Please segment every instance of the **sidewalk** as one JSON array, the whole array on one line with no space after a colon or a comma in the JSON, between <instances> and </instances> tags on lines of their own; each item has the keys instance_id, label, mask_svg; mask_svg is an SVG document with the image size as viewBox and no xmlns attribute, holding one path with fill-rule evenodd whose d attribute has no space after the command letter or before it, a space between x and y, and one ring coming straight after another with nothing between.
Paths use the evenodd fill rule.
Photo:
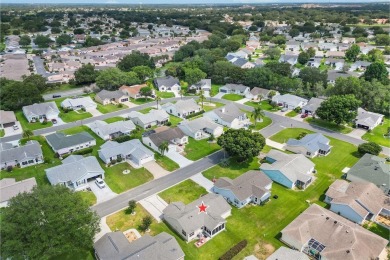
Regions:
<instances>
[{"instance_id":1,"label":"sidewalk","mask_svg":"<svg viewBox=\"0 0 390 260\"><path fill-rule=\"evenodd\" d=\"M199 173L189 178L193 181L203 187L210 193L214 185L214 183L208 179L203 176L202 173Z\"/></svg>"},{"instance_id":2,"label":"sidewalk","mask_svg":"<svg viewBox=\"0 0 390 260\"><path fill-rule=\"evenodd\" d=\"M100 220L100 225L99 225L101 230L100 232L96 234L94 238L94 242L95 242L101 238L101 237L107 233L111 232L111 230L107 224L106 221L106 217L102 217Z\"/></svg>"}]
</instances>

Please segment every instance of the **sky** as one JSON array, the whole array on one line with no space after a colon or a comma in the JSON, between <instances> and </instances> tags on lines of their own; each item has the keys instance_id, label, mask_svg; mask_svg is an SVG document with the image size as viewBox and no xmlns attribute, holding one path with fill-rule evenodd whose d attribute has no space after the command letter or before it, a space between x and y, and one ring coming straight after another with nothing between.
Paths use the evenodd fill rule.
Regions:
<instances>
[{"instance_id":1,"label":"sky","mask_svg":"<svg viewBox=\"0 0 390 260\"><path fill-rule=\"evenodd\" d=\"M208 4L251 4L255 3L259 4L264 3L341 3L364 3L383 2L387 0L380 1L370 0L53 0L0 0L0 3L27 4L47 3L54 4L102 4L137 4L135 5L144 4Z\"/></svg>"}]
</instances>

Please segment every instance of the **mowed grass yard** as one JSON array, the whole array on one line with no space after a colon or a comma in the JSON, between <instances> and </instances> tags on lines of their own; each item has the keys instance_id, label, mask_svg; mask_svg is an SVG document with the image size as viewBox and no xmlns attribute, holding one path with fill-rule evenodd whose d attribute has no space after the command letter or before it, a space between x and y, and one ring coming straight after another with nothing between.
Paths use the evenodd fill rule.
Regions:
<instances>
[{"instance_id":1,"label":"mowed grass yard","mask_svg":"<svg viewBox=\"0 0 390 260\"><path fill-rule=\"evenodd\" d=\"M92 114L88 112L85 112L81 110L77 111L69 111L65 113L66 112L60 112L59 117L65 122L72 122L76 121L81 120L92 117Z\"/></svg>"},{"instance_id":2,"label":"mowed grass yard","mask_svg":"<svg viewBox=\"0 0 390 260\"><path fill-rule=\"evenodd\" d=\"M244 103L244 104L249 106L256 107L260 106L262 109L267 111L274 112L280 110L279 106L274 108L267 100L264 100L260 102L256 102L250 101Z\"/></svg>"},{"instance_id":3,"label":"mowed grass yard","mask_svg":"<svg viewBox=\"0 0 390 260\"><path fill-rule=\"evenodd\" d=\"M233 101L237 101L243 99L243 96L242 95L234 94L226 94L224 95L223 95L222 99Z\"/></svg>"},{"instance_id":4,"label":"mowed grass yard","mask_svg":"<svg viewBox=\"0 0 390 260\"><path fill-rule=\"evenodd\" d=\"M53 126L52 122L48 120L46 124L39 123L41 122L29 123L27 120L24 115L22 111L16 111L15 114L16 117L18 121L19 121L21 125L23 130L24 130L28 129L33 131L34 130L45 128Z\"/></svg>"},{"instance_id":5,"label":"mowed grass yard","mask_svg":"<svg viewBox=\"0 0 390 260\"><path fill-rule=\"evenodd\" d=\"M158 194L161 198L165 200L168 204L174 202L180 201L184 203L184 204L188 204L193 201L208 193L205 188L202 187L193 181L189 179L186 180Z\"/></svg>"},{"instance_id":6,"label":"mowed grass yard","mask_svg":"<svg viewBox=\"0 0 390 260\"><path fill-rule=\"evenodd\" d=\"M215 142L216 143L210 143L209 144L208 139L196 140L190 137L188 139L188 144L185 145L185 147L184 151L185 155L184 156L190 160L191 160L195 161L200 159L221 149L219 145Z\"/></svg>"},{"instance_id":7,"label":"mowed grass yard","mask_svg":"<svg viewBox=\"0 0 390 260\"><path fill-rule=\"evenodd\" d=\"M390 126L390 120L389 118L385 118L383 124L376 127L370 132L368 132L362 136L362 139L367 141L374 142L378 144L383 146L390 147L390 137L386 138L383 136L388 133L388 130Z\"/></svg>"},{"instance_id":8,"label":"mowed grass yard","mask_svg":"<svg viewBox=\"0 0 390 260\"><path fill-rule=\"evenodd\" d=\"M312 118L306 118L304 121L310 124L311 124L328 129L333 131L338 132L345 134L352 132L353 128L343 125L338 125L334 123L325 121L317 118L316 119Z\"/></svg>"}]
</instances>

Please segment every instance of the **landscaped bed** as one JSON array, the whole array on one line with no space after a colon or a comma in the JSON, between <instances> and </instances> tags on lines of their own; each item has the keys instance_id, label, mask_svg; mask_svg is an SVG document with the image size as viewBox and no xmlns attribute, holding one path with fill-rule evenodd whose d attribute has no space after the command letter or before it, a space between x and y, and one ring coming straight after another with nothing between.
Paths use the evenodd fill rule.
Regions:
<instances>
[{"instance_id":1,"label":"landscaped bed","mask_svg":"<svg viewBox=\"0 0 390 260\"><path fill-rule=\"evenodd\" d=\"M385 117L383 124L376 127L370 132L368 132L362 136L362 139L368 141L374 142L378 144L383 146L390 147L390 137L386 137L383 135L388 134L388 133L390 125L390 119L386 118Z\"/></svg>"},{"instance_id":2,"label":"landscaped bed","mask_svg":"<svg viewBox=\"0 0 390 260\"><path fill-rule=\"evenodd\" d=\"M193 181L189 179L188 179L158 194L161 198L165 200L168 204L174 202L180 201L184 203L184 204L188 204L193 201L199 198L203 195L207 194L207 193L206 189L202 187Z\"/></svg>"},{"instance_id":3,"label":"landscaped bed","mask_svg":"<svg viewBox=\"0 0 390 260\"><path fill-rule=\"evenodd\" d=\"M191 160L195 161L200 159L204 157L221 149L219 145L215 142L216 143L211 143L207 140L209 139L196 140L190 137L188 139L188 144L185 145L185 150L184 148L185 156L185 157Z\"/></svg>"}]
</instances>

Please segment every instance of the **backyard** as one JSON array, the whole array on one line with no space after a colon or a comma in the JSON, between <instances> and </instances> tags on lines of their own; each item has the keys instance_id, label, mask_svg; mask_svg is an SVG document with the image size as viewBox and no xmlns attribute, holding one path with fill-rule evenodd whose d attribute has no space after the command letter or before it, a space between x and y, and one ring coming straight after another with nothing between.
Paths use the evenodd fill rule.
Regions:
<instances>
[{"instance_id":1,"label":"backyard","mask_svg":"<svg viewBox=\"0 0 390 260\"><path fill-rule=\"evenodd\" d=\"M220 146L215 142L216 143L210 143L209 144L208 139L196 140L190 137L188 139L188 144L185 145L185 149L184 150L185 154L184 156L190 160L196 161L206 156L219 150Z\"/></svg>"},{"instance_id":2,"label":"backyard","mask_svg":"<svg viewBox=\"0 0 390 260\"><path fill-rule=\"evenodd\" d=\"M386 137L383 135L388 134L390 126L390 119L386 118L385 118L383 124L376 127L370 132L368 132L362 136L362 139L368 141L374 142L378 144L383 146L390 147L390 136L386 138Z\"/></svg>"},{"instance_id":3,"label":"backyard","mask_svg":"<svg viewBox=\"0 0 390 260\"><path fill-rule=\"evenodd\" d=\"M243 99L243 96L242 95L234 94L226 94L224 95L223 95L222 99L233 101L237 101Z\"/></svg>"},{"instance_id":4,"label":"backyard","mask_svg":"<svg viewBox=\"0 0 390 260\"><path fill-rule=\"evenodd\" d=\"M304 121L310 124L311 124L324 128L337 132L344 133L342 134L347 134L351 132L354 129L350 127L342 125L338 125L334 123L325 121L320 119L310 118L306 118Z\"/></svg>"},{"instance_id":5,"label":"backyard","mask_svg":"<svg viewBox=\"0 0 390 260\"><path fill-rule=\"evenodd\" d=\"M179 201L183 202L184 204L188 204L193 201L199 198L203 195L207 194L207 193L206 189L202 187L193 181L189 179L186 180L158 194L161 198L165 200L168 204Z\"/></svg>"},{"instance_id":6,"label":"backyard","mask_svg":"<svg viewBox=\"0 0 390 260\"><path fill-rule=\"evenodd\" d=\"M150 181L153 180L153 175L148 171L144 168L135 169L125 162L109 167L105 168L105 181L112 191L118 194ZM124 174L123 171L126 170L130 170L130 174Z\"/></svg>"}]
</instances>

